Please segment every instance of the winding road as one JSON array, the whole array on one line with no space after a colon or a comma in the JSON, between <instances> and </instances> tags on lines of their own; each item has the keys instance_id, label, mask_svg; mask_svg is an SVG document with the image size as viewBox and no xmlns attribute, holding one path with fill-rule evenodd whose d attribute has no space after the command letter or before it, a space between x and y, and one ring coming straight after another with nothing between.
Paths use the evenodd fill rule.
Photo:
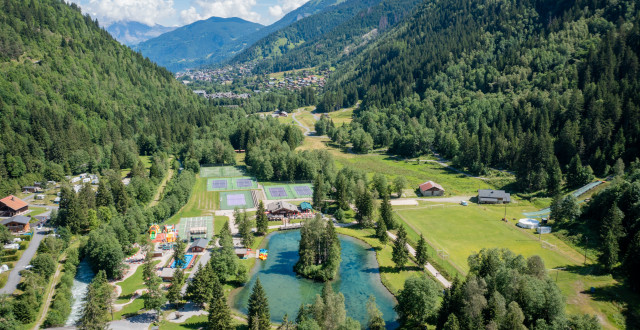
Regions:
<instances>
[{"instance_id":1,"label":"winding road","mask_svg":"<svg viewBox=\"0 0 640 330\"><path fill-rule=\"evenodd\" d=\"M27 249L23 253L19 260L16 263L14 267L9 274L8 279L4 287L0 289L0 294L12 294L16 290L19 283L21 279L20 271L25 269L26 266L29 265L31 260L34 256L42 240L46 236L44 227L43 229L34 231L34 236L31 241Z\"/></svg>"}]
</instances>

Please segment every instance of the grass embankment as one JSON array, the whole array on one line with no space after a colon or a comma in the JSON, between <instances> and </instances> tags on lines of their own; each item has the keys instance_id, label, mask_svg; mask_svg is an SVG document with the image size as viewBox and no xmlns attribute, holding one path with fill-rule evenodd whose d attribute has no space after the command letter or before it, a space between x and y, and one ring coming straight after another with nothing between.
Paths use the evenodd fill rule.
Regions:
<instances>
[{"instance_id":1,"label":"grass embankment","mask_svg":"<svg viewBox=\"0 0 640 330\"><path fill-rule=\"evenodd\" d=\"M191 196L188 202L174 215L165 222L165 224L177 224L182 217L197 217L207 215L213 215L214 210L218 209L219 197L219 192L213 191L207 191L206 186L207 178L201 178L200 175L196 175L196 183L193 188Z\"/></svg>"},{"instance_id":2,"label":"grass embankment","mask_svg":"<svg viewBox=\"0 0 640 330\"><path fill-rule=\"evenodd\" d=\"M505 206L473 205L467 207L452 205L444 207L406 207L396 208L396 212L403 222L407 224L409 238L416 242L419 233L423 233L433 248L446 250L449 259L443 260L438 256L434 257L439 261L447 261L464 275L468 272L467 257L483 248L507 248L526 257L538 255L543 259L551 277L556 281L567 301L567 312L572 313L586 313L598 315L606 328L617 328L624 327L624 302L629 306L637 306L638 298L624 291L624 285L609 275L599 276L591 273L597 268L587 259L587 266L583 265L584 257L578 252L553 235L536 236L533 230L524 230L515 226L517 219L523 218L522 212L529 211L535 206L529 205L510 205L506 207L508 222L500 221L504 216ZM590 287L595 287L595 293L590 293ZM553 268L565 268L557 271ZM551 244L543 243L540 239Z\"/></svg>"},{"instance_id":3,"label":"grass embankment","mask_svg":"<svg viewBox=\"0 0 640 330\"><path fill-rule=\"evenodd\" d=\"M136 270L133 275L129 277L123 281L116 284L121 287L122 291L115 303L120 304L128 302L131 298L136 290L143 289L144 287L143 274L143 267L141 264ZM154 260L153 263L154 267L161 261L159 260Z\"/></svg>"}]
</instances>

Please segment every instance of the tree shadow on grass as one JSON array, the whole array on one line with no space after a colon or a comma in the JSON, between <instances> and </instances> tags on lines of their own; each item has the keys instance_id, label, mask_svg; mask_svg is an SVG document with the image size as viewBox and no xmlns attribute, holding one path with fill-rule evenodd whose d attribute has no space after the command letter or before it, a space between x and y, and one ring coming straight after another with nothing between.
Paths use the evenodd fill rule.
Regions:
<instances>
[{"instance_id":1,"label":"tree shadow on grass","mask_svg":"<svg viewBox=\"0 0 640 330\"><path fill-rule=\"evenodd\" d=\"M618 274L614 274L614 277L619 283L595 288L591 288L581 291L580 293L591 297L593 300L612 303L620 308L621 312L625 319L625 325L627 329L640 329L640 293L633 292L630 287L627 279L621 278ZM607 275L605 271L597 265L588 265L584 266L572 265L563 267L565 271L584 276L592 275L597 276L602 276ZM552 273L550 278L555 279Z\"/></svg>"}]
</instances>

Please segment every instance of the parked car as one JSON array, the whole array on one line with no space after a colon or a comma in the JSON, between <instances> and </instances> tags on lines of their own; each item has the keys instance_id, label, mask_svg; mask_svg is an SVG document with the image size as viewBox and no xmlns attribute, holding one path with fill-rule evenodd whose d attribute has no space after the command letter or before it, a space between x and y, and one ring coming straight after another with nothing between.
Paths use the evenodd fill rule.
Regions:
<instances>
[{"instance_id":1,"label":"parked car","mask_svg":"<svg viewBox=\"0 0 640 330\"><path fill-rule=\"evenodd\" d=\"M462 201L461 200L460 205L464 206L468 206L468 202L466 201Z\"/></svg>"}]
</instances>

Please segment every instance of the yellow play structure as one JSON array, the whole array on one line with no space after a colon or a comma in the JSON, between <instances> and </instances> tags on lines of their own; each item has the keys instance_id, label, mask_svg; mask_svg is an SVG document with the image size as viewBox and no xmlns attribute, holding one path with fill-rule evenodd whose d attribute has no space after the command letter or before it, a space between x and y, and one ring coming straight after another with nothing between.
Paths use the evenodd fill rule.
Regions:
<instances>
[{"instance_id":1,"label":"yellow play structure","mask_svg":"<svg viewBox=\"0 0 640 330\"><path fill-rule=\"evenodd\" d=\"M149 231L150 239L153 240L155 239L157 235L160 231L160 229L158 225L156 224L152 224L150 227Z\"/></svg>"},{"instance_id":2,"label":"yellow play structure","mask_svg":"<svg viewBox=\"0 0 640 330\"><path fill-rule=\"evenodd\" d=\"M149 236L152 241L157 242L161 242L172 243L177 241L178 237L178 232L174 225L165 225L161 233L159 224L152 224L149 229Z\"/></svg>"}]
</instances>

